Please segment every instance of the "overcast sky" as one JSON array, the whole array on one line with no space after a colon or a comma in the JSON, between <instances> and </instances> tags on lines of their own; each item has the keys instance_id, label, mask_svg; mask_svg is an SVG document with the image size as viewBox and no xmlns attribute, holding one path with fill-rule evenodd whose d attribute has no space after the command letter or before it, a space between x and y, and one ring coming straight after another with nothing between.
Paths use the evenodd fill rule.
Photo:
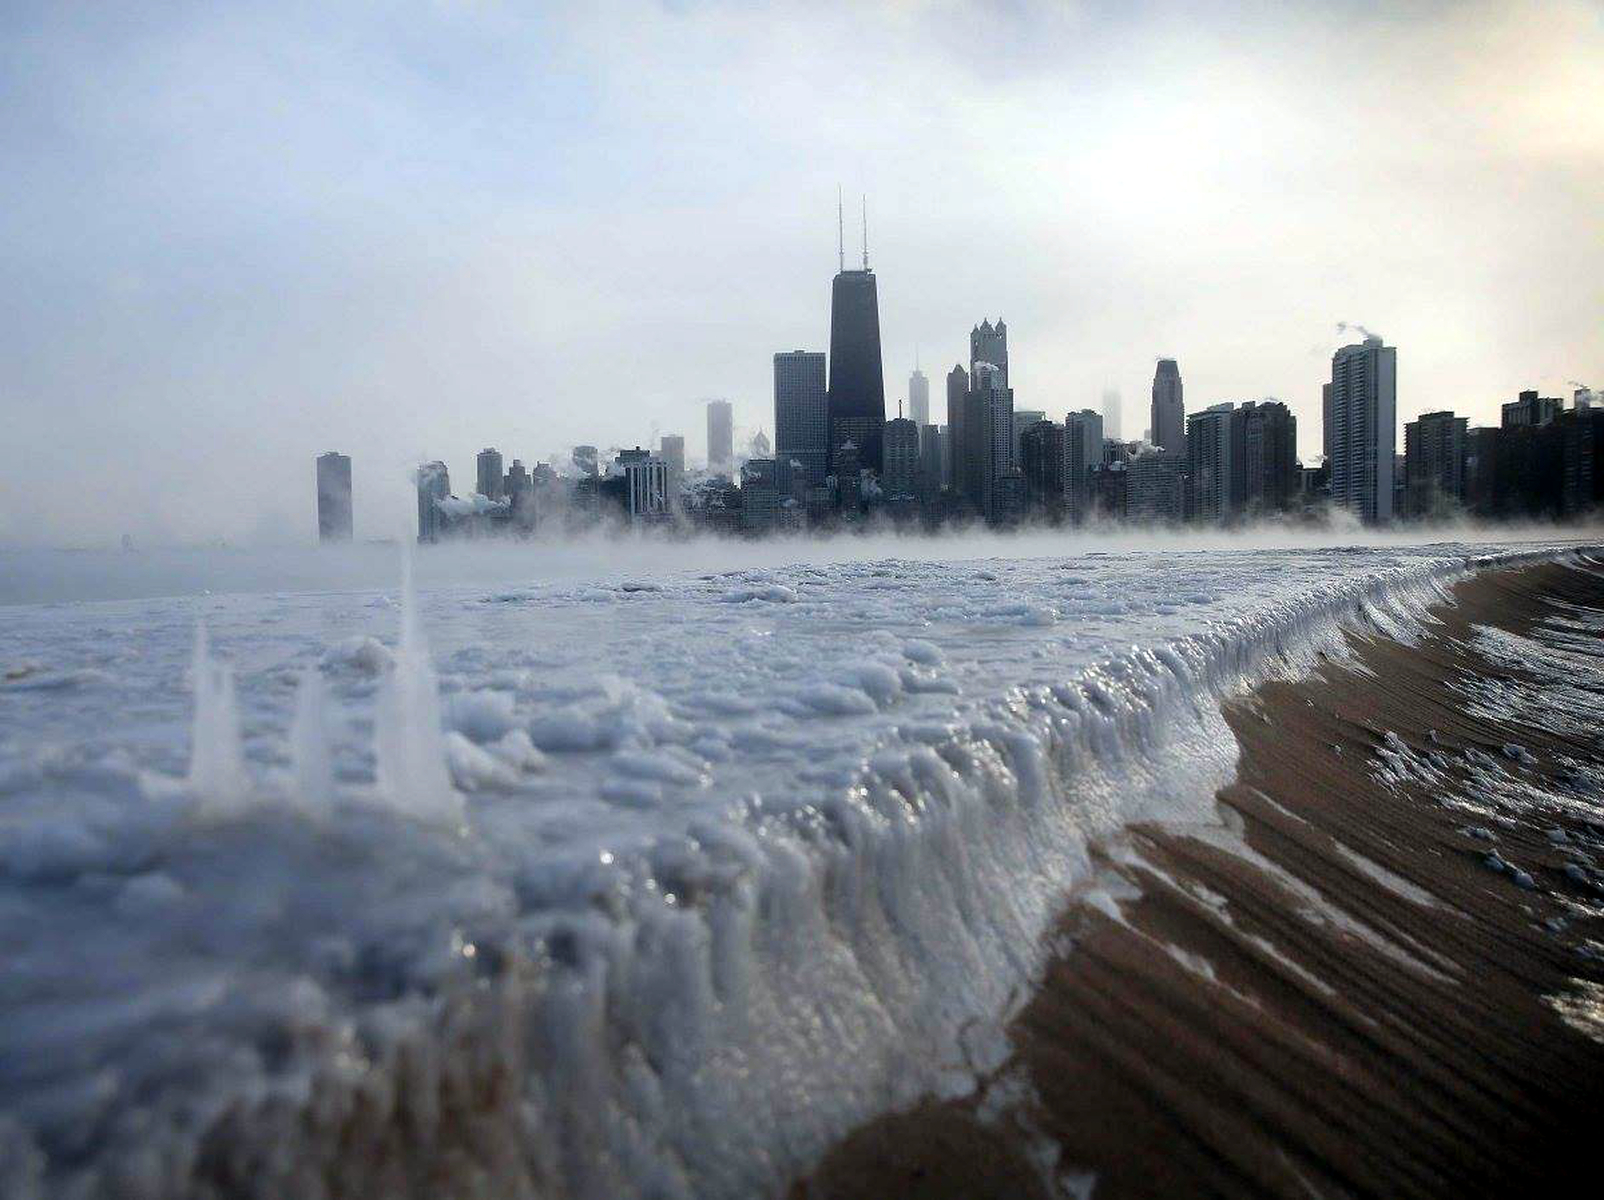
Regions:
<instances>
[{"instance_id":1,"label":"overcast sky","mask_svg":"<svg viewBox=\"0 0 1604 1200\"><path fill-rule=\"evenodd\" d=\"M771 353L826 346L838 183L848 192L848 255L856 255L858 194L868 193L870 254L879 282L889 408L901 397L917 350L940 415L943 380L980 318L1007 318L1017 406L1061 416L1121 389L1126 437L1144 431L1154 358L1179 359L1189 411L1219 401L1279 396L1298 413L1302 454L1319 453L1319 393L1342 320L1372 327L1398 348L1400 416L1446 406L1486 423L1523 386L1569 397L1568 379L1604 384L1604 8L1598 3L1464 4L831 3L170 3L98 5L10 0L0 23L0 542L309 541L315 534L312 458L330 447L353 455L358 536L396 534L412 518L406 472L422 457L446 459L459 493L472 486L474 452L489 444L533 464L576 442L626 446L682 431L693 459L705 453L704 399L732 398L740 430L772 429Z\"/></svg>"}]
</instances>

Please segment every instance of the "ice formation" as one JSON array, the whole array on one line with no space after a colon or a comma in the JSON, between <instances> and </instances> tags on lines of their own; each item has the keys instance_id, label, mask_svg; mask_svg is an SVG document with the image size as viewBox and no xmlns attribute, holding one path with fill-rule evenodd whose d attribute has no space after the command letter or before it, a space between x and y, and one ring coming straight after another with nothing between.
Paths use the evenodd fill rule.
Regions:
<instances>
[{"instance_id":1,"label":"ice formation","mask_svg":"<svg viewBox=\"0 0 1604 1200\"><path fill-rule=\"evenodd\" d=\"M387 652L388 598L364 591L212 597L205 624L229 650L241 687L196 639L193 758L184 784L185 645L194 610L186 599L12 606L0 631L0 665L48 661L70 686L0 688L0 938L9 954L0 1052L0 1190L8 1195L163 1196L201 1190L317 1195L323 1187L351 1192L720 1197L775 1193L855 1123L928 1094L965 1090L1003 1040L994 1034L1043 961L1043 939L1067 887L1088 878L1087 840L1139 817L1213 820L1212 795L1236 761L1218 699L1344 650L1349 630L1408 636L1454 580L1510 550L1442 545L1061 554L967 562L905 558L660 574L643 590L635 561L586 579L401 590L399 642ZM285 761L300 807L244 804ZM136 654L105 635L131 620L150 632ZM193 822L189 796L248 820Z\"/></svg>"}]
</instances>

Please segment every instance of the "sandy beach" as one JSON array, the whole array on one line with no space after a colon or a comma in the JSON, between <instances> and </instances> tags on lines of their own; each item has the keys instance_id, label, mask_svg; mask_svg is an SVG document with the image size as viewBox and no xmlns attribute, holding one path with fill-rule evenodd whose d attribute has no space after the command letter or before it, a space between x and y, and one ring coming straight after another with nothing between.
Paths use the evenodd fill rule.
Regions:
<instances>
[{"instance_id":1,"label":"sandy beach","mask_svg":"<svg viewBox=\"0 0 1604 1200\"><path fill-rule=\"evenodd\" d=\"M1352 655L1297 681L1269 682L1228 705L1226 717L1242 749L1236 780L1218 794L1218 825L1137 825L1099 848L1099 878L1067 899L1053 958L1038 989L1009 1026L1013 1058L966 1099L928 1104L859 1129L792 1190L793 1197L1300 1195L1513 1195L1594 1176L1593 1134L1604 1111L1604 893L1596 866L1604 849L1599 713L1604 702L1604 571L1590 560L1486 572L1461 583L1416 644L1352 636Z\"/></svg>"}]
</instances>

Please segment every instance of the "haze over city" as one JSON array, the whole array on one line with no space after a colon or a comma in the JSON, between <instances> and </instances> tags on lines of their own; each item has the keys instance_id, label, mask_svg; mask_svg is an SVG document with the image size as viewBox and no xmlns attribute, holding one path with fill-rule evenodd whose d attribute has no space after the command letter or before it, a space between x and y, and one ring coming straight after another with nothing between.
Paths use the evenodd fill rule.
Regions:
<instances>
[{"instance_id":1,"label":"haze over city","mask_svg":"<svg viewBox=\"0 0 1604 1200\"><path fill-rule=\"evenodd\" d=\"M1488 424L1522 388L1560 396L1604 378L1599 312L1604 311L1604 30L1595 4L1208 6L1205 10L1011 4L601 6L429 5L356 11L339 6L126 6L111 12L11 4L1 18L0 194L4 199L0 396L12 456L0 488L0 541L15 544L310 541L315 532L309 461L330 446L353 452L359 537L408 533L414 466L428 457L466 464L482 445L541 460L577 442L632 447L678 431L701 456L706 398L732 399L738 438L772 426L772 354L825 345L838 183L848 195L848 257L860 236L854 198L867 194L870 252L879 282L888 416L917 357L933 381L967 356L967 333L983 316L1008 320L1017 405L1055 417L1122 392L1126 437L1141 434L1155 358L1181 360L1190 407L1275 396L1296 413L1303 458L1320 453L1320 392L1343 321L1374 328L1398 349L1398 422L1440 407Z\"/></svg>"}]
</instances>

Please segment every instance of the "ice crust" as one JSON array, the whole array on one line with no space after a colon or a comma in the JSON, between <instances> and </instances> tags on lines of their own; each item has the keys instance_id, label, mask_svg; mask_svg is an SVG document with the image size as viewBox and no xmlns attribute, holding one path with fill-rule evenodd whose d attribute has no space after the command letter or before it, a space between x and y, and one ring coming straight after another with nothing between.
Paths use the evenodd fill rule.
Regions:
<instances>
[{"instance_id":1,"label":"ice crust","mask_svg":"<svg viewBox=\"0 0 1604 1200\"><path fill-rule=\"evenodd\" d=\"M222 596L10 607L0 634L0 943L7 953L0 1054L0 1195L156 1197L248 1188L260 1194L739 1196L775 1193L854 1123L928 1093L963 1091L1044 958L1043 935L1067 888L1088 875L1087 840L1141 816L1207 821L1237 754L1217 701L1273 674L1295 675L1344 648L1344 630L1408 636L1458 576L1516 552L1442 546L1107 553L961 563L902 559L689 575L429 589L414 607L370 592Z\"/></svg>"}]
</instances>

